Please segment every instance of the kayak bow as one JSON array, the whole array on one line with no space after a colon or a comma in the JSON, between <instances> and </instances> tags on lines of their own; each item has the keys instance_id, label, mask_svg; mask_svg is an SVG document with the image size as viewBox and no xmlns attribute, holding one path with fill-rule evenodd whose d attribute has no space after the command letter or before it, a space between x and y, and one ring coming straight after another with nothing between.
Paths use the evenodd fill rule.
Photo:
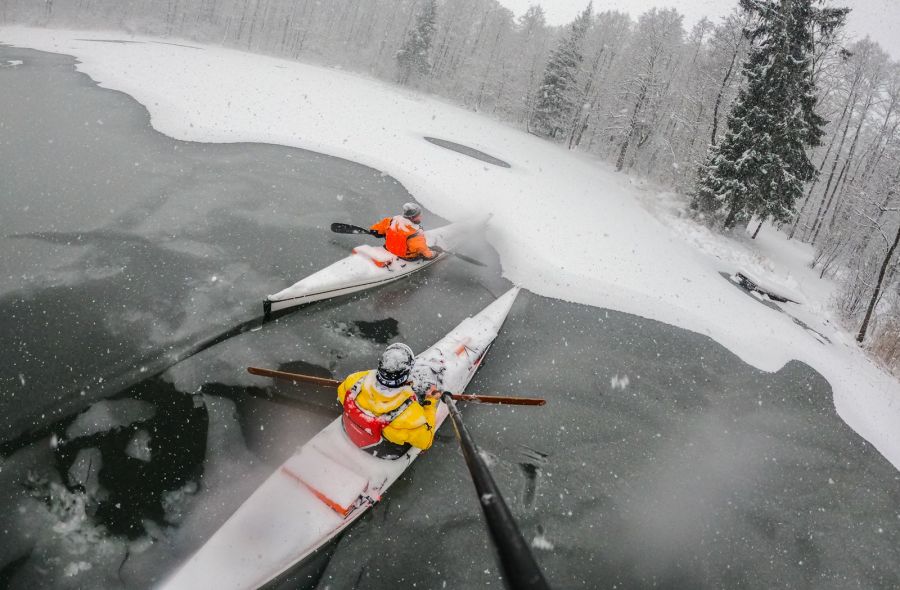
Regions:
<instances>
[{"instance_id":1,"label":"kayak bow","mask_svg":"<svg viewBox=\"0 0 900 590\"><path fill-rule=\"evenodd\" d=\"M379 459L358 448L345 436L339 417L291 456L252 494L222 526L161 588L168 590L194 590L199 587L220 590L247 590L259 588L282 575L336 536L376 503L421 452L414 447L398 460ZM474 375L498 333L520 290L514 287L476 315L465 319L447 335L417 356L412 378L445 391L462 392ZM440 426L449 413L442 401L438 407L436 427Z\"/></svg>"}]
</instances>

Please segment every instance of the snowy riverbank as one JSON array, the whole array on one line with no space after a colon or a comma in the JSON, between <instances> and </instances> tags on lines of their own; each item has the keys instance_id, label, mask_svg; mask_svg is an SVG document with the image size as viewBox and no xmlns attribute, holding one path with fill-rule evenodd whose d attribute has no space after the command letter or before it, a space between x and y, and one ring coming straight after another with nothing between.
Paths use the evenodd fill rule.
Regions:
<instances>
[{"instance_id":1,"label":"snowy riverbank","mask_svg":"<svg viewBox=\"0 0 900 590\"><path fill-rule=\"evenodd\" d=\"M843 419L900 468L900 384L873 365L858 349L851 338L828 320L827 303L832 286L804 267L812 252L766 229L757 242L726 239L677 216L678 199L636 179L615 172L605 164L434 98L349 73L218 48L179 45L115 34L2 27L0 42L76 56L82 63L78 68L106 87L126 92L148 108L155 129L178 139L205 142L264 142L300 147L361 162L395 176L430 210L450 219L485 211L493 213L491 241L500 254L505 277L541 295L624 311L709 335L749 363L772 372L794 358L813 366L833 385L836 406ZM824 344L786 314L762 305L721 277L742 268L785 285L802 296L806 305L786 304L785 309L832 341ZM512 164L507 170L425 142L424 135L454 141L483 151ZM101 40L123 40L129 43L106 43Z\"/></svg>"}]
</instances>

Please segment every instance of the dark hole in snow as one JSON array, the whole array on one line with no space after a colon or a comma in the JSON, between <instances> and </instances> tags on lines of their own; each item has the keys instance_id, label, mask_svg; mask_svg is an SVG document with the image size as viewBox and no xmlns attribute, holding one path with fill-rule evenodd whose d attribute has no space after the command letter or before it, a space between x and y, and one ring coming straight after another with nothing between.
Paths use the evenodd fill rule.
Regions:
<instances>
[{"instance_id":1,"label":"dark hole in snow","mask_svg":"<svg viewBox=\"0 0 900 590\"><path fill-rule=\"evenodd\" d=\"M814 338L822 344L831 343L831 340L825 335L812 328L801 320L795 317L774 301L785 303L791 301L777 296L773 299L772 294L758 288L758 286L740 273L733 275L723 272L718 273L724 278L760 303L778 312L784 313L790 317L794 323L803 328Z\"/></svg>"},{"instance_id":2,"label":"dark hole in snow","mask_svg":"<svg viewBox=\"0 0 900 590\"><path fill-rule=\"evenodd\" d=\"M438 146L455 151L476 159L504 168L511 168L511 164L475 149L464 145L449 141L426 136L424 139L429 142Z\"/></svg>"}]
</instances>

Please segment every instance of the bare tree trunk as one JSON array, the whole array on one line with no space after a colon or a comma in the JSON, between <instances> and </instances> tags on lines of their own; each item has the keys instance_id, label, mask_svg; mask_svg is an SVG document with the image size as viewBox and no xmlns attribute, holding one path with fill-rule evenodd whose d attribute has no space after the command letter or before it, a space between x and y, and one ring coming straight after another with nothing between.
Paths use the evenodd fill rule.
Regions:
<instances>
[{"instance_id":1,"label":"bare tree trunk","mask_svg":"<svg viewBox=\"0 0 900 590\"><path fill-rule=\"evenodd\" d=\"M756 239L756 238L760 231L764 221L762 220L761 220L753 234L751 239Z\"/></svg>"},{"instance_id":2,"label":"bare tree trunk","mask_svg":"<svg viewBox=\"0 0 900 590\"><path fill-rule=\"evenodd\" d=\"M834 210L830 218L828 225L828 232L833 229L837 219L841 216L844 210L846 193L845 188L848 183L850 160L846 160L845 164L834 188L834 192L837 197L834 201ZM828 217L826 210L826 218Z\"/></svg>"},{"instance_id":3,"label":"bare tree trunk","mask_svg":"<svg viewBox=\"0 0 900 590\"><path fill-rule=\"evenodd\" d=\"M820 205L813 222L813 230L817 236L823 214L823 210L827 211L826 206L827 196L833 180L834 174L837 168L842 148L846 138L852 118L853 109L851 109L850 114L847 119L837 151L836 151L832 167L825 187ZM830 201L827 205L830 206ZM813 241L816 241L814 236Z\"/></svg>"},{"instance_id":4,"label":"bare tree trunk","mask_svg":"<svg viewBox=\"0 0 900 590\"><path fill-rule=\"evenodd\" d=\"M646 93L646 87L642 87L641 93L633 109L632 115L630 119L628 129L625 135L624 141L621 145L616 164L616 171L621 171L624 165L625 158L632 135L633 136L637 123L637 118L644 101Z\"/></svg>"},{"instance_id":5,"label":"bare tree trunk","mask_svg":"<svg viewBox=\"0 0 900 590\"><path fill-rule=\"evenodd\" d=\"M832 190L831 195L828 199L824 212L817 220L817 225L811 242L815 243L825 223L825 220L829 218L832 202L834 202L834 212L831 216L828 226L829 231L833 229L835 221L839 214L843 197L843 186L845 185L848 171L854 156L860 133L873 100L875 84L873 83L866 100L866 103L861 112L859 122L850 146L847 157ZM826 185L826 195L828 188Z\"/></svg>"},{"instance_id":6,"label":"bare tree trunk","mask_svg":"<svg viewBox=\"0 0 900 590\"><path fill-rule=\"evenodd\" d=\"M599 67L602 57L605 52L605 47L602 47L593 60L591 70L582 92L580 93L578 105L572 120L568 144L568 149L572 149L577 146L580 141L580 136L579 129L583 130L590 112L590 107L584 108L593 90L593 85L599 71Z\"/></svg>"},{"instance_id":7,"label":"bare tree trunk","mask_svg":"<svg viewBox=\"0 0 900 590\"><path fill-rule=\"evenodd\" d=\"M391 13L390 20L384 31L381 42L379 46L379 50L376 58L376 62L381 62L384 53L388 46L388 40L390 39L390 35L394 28L396 23L399 10L395 6ZM412 11L409 12L408 19L412 12Z\"/></svg>"},{"instance_id":8,"label":"bare tree trunk","mask_svg":"<svg viewBox=\"0 0 900 590\"><path fill-rule=\"evenodd\" d=\"M892 126L890 131L886 133L884 124L878 135L878 143L874 156L867 161L866 166L862 174L862 179L868 179L880 163L888 147L891 143L900 124L900 118ZM893 110L894 104L892 101L891 108L886 112L889 117Z\"/></svg>"},{"instance_id":9,"label":"bare tree trunk","mask_svg":"<svg viewBox=\"0 0 900 590\"><path fill-rule=\"evenodd\" d=\"M862 324L856 337L857 343L863 344L869 324L881 291L883 281L887 271L888 266L900 240L900 225L898 227L894 242L888 250L882 263L875 289L871 298Z\"/></svg>"},{"instance_id":10,"label":"bare tree trunk","mask_svg":"<svg viewBox=\"0 0 900 590\"><path fill-rule=\"evenodd\" d=\"M829 230L832 229L840 211L844 192L843 188L847 183L848 172L851 163L854 157L861 130L865 121L873 101L874 95L875 82L873 80L872 89L867 97L866 103L860 116L860 120L854 135L843 170L834 188L834 192L840 195L835 204L835 211L829 223Z\"/></svg>"},{"instance_id":11,"label":"bare tree trunk","mask_svg":"<svg viewBox=\"0 0 900 590\"><path fill-rule=\"evenodd\" d=\"M733 206L729 206L729 211L723 223L723 228L728 229L733 228L736 222L738 209Z\"/></svg>"},{"instance_id":12,"label":"bare tree trunk","mask_svg":"<svg viewBox=\"0 0 900 590\"><path fill-rule=\"evenodd\" d=\"M832 136L816 175L811 182L809 188L807 195L795 220L788 238L790 239L794 237L803 213L806 207L811 200L811 196L833 147L837 137L837 133L831 135ZM851 102L853 99L853 94L851 93L844 105L843 110L836 126L836 129L839 129L844 120Z\"/></svg>"},{"instance_id":13,"label":"bare tree trunk","mask_svg":"<svg viewBox=\"0 0 900 590\"><path fill-rule=\"evenodd\" d=\"M728 69L724 77L717 96L714 107L710 145L715 147L718 124L718 115L722 99L729 80L732 74L738 53L739 53L738 46L736 46L733 53Z\"/></svg>"},{"instance_id":14,"label":"bare tree trunk","mask_svg":"<svg viewBox=\"0 0 900 590\"><path fill-rule=\"evenodd\" d=\"M478 96L476 100L476 110L480 110L485 96L487 84L493 65L496 63L496 55L502 39L504 30L502 27L498 27L492 50L483 74Z\"/></svg>"}]
</instances>

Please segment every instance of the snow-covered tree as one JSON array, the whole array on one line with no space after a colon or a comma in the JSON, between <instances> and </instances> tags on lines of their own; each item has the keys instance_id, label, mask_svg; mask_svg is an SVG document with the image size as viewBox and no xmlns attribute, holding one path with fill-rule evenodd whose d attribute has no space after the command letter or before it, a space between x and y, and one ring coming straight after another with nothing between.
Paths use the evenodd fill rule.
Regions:
<instances>
[{"instance_id":1,"label":"snow-covered tree","mask_svg":"<svg viewBox=\"0 0 900 590\"><path fill-rule=\"evenodd\" d=\"M890 180L882 183L885 193L880 203L869 201L867 209L871 210L874 203L873 216L861 211L860 215L868 221L883 241L873 240L878 245L874 250L877 272L873 272L870 281L862 281L863 285L871 289L865 313L856 338L857 342L861 344L864 342L876 308L880 302L883 291L893 278L896 270L895 255L900 245L900 207L897 197L898 187L900 187L900 167L896 167L897 172L891 177L883 177Z\"/></svg>"},{"instance_id":2,"label":"snow-covered tree","mask_svg":"<svg viewBox=\"0 0 900 590\"><path fill-rule=\"evenodd\" d=\"M673 9L660 9L654 8L641 15L632 42L630 71L624 81L621 99L622 111L626 115L618 139L618 154L616 160L616 170L622 170L630 147L638 149L645 145L655 131L661 111L650 106L661 104L669 95L668 91L679 63L678 48L683 36L682 16Z\"/></svg>"},{"instance_id":3,"label":"snow-covered tree","mask_svg":"<svg viewBox=\"0 0 900 590\"><path fill-rule=\"evenodd\" d=\"M730 228L754 215L782 222L789 221L794 216L794 204L802 194L804 183L815 178L816 169L809 159L805 149L820 145L826 121L815 111L817 97L811 70L814 45L812 29L833 30L843 23L847 9L815 8L812 0L740 0L741 7L756 18L746 32L753 45L743 66L745 83L728 117L727 130L721 143L711 149L705 165L701 168L697 189L691 204L695 211Z\"/></svg>"},{"instance_id":4,"label":"snow-covered tree","mask_svg":"<svg viewBox=\"0 0 900 590\"><path fill-rule=\"evenodd\" d=\"M842 193L847 184L848 172L859 144L860 136L874 104L883 95L882 80L887 71L888 56L875 44L867 38L853 45L854 54L850 61L855 62L855 73L851 91L854 96L835 156L824 186L821 202L812 225L812 241L816 242L827 218L833 212L832 203L841 203ZM858 117L854 132L847 136L854 116ZM838 217L835 211L828 229L834 228L834 222ZM850 141L846 156L843 150L846 140ZM843 166L837 167L843 158ZM860 109L856 108L858 102Z\"/></svg>"},{"instance_id":5,"label":"snow-covered tree","mask_svg":"<svg viewBox=\"0 0 900 590\"><path fill-rule=\"evenodd\" d=\"M724 99L731 89L736 69L735 65L740 63L747 49L747 39L742 30L749 24L749 14L736 10L726 17L721 25L715 29L711 40L712 52L711 60L714 64L711 75L717 82L709 144L713 145L717 144L720 109L730 103Z\"/></svg>"},{"instance_id":6,"label":"snow-covered tree","mask_svg":"<svg viewBox=\"0 0 900 590\"><path fill-rule=\"evenodd\" d=\"M583 58L582 43L591 23L592 1L568 28L567 34L561 39L558 45L551 54L549 61L544 71L543 79L537 93L534 111L530 124L532 130L539 135L552 138L562 137L573 123L574 116L580 107L578 103L578 77Z\"/></svg>"},{"instance_id":7,"label":"snow-covered tree","mask_svg":"<svg viewBox=\"0 0 900 590\"><path fill-rule=\"evenodd\" d=\"M579 146L589 126L598 119L605 103L611 102L616 92L606 83L610 77L610 68L620 56L631 33L632 20L625 12L604 11L596 16L585 40L585 55L584 79L580 85L578 103L581 107L576 114L576 119L569 133L569 148L574 149Z\"/></svg>"},{"instance_id":8,"label":"snow-covered tree","mask_svg":"<svg viewBox=\"0 0 900 590\"><path fill-rule=\"evenodd\" d=\"M513 53L510 57L512 68L509 84L510 95L501 98L508 106L504 109L520 123L526 123L532 119L539 77L547 56L547 48L550 35L543 8L538 5L531 5L516 23L516 33L510 49Z\"/></svg>"},{"instance_id":9,"label":"snow-covered tree","mask_svg":"<svg viewBox=\"0 0 900 590\"><path fill-rule=\"evenodd\" d=\"M398 82L405 85L414 77L426 74L431 66L430 53L435 33L437 14L437 0L425 0L422 10L417 16L415 24L409 32L396 56L398 68Z\"/></svg>"}]
</instances>

